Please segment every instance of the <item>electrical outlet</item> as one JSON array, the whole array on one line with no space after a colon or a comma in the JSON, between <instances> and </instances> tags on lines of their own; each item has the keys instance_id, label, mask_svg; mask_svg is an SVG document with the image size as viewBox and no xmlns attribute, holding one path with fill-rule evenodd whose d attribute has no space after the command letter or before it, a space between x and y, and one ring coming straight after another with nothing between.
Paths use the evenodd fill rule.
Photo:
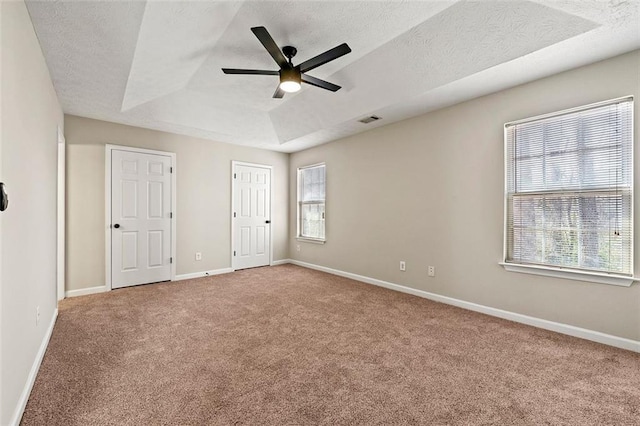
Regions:
<instances>
[{"instance_id":1,"label":"electrical outlet","mask_svg":"<svg viewBox=\"0 0 640 426\"><path fill-rule=\"evenodd\" d=\"M298 245L296 245L296 249L298 253L299 252L301 251L301 247L298 243Z\"/></svg>"},{"instance_id":2,"label":"electrical outlet","mask_svg":"<svg viewBox=\"0 0 640 426\"><path fill-rule=\"evenodd\" d=\"M433 266L428 266L428 276L433 277L435 277L435 267Z\"/></svg>"},{"instance_id":3,"label":"electrical outlet","mask_svg":"<svg viewBox=\"0 0 640 426\"><path fill-rule=\"evenodd\" d=\"M195 255L195 260L197 261L201 261L202 259L202 253L200 252L196 252Z\"/></svg>"},{"instance_id":4,"label":"electrical outlet","mask_svg":"<svg viewBox=\"0 0 640 426\"><path fill-rule=\"evenodd\" d=\"M405 261L400 261L400 271L406 271L406 265Z\"/></svg>"},{"instance_id":5,"label":"electrical outlet","mask_svg":"<svg viewBox=\"0 0 640 426\"><path fill-rule=\"evenodd\" d=\"M40 308L38 305L36 308L36 326L39 325L40 317Z\"/></svg>"}]
</instances>

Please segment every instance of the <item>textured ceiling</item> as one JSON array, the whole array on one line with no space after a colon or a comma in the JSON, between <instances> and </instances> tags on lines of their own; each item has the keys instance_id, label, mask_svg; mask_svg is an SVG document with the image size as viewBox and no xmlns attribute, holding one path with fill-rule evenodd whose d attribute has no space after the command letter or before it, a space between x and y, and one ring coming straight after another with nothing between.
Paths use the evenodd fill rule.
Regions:
<instances>
[{"instance_id":1,"label":"textured ceiling","mask_svg":"<svg viewBox=\"0 0 640 426\"><path fill-rule=\"evenodd\" d=\"M26 1L63 108L66 113L226 142L288 152L292 152L578 66L640 48L640 0L433 1L255 1L186 2L172 1ZM279 46L292 45L299 49L293 63L299 63L346 41L353 52L308 73L343 86L336 94L306 84L300 92L277 99L271 98L278 82L277 76L223 75L221 67L277 70L277 66L251 31L253 26L265 26ZM374 113L384 119L367 126L357 120Z\"/></svg>"}]
</instances>

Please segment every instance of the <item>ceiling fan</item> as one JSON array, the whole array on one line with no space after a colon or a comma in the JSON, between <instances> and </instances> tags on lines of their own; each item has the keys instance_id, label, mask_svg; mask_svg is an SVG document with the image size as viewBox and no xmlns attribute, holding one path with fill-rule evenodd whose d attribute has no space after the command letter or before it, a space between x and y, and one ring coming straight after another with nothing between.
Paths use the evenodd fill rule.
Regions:
<instances>
[{"instance_id":1,"label":"ceiling fan","mask_svg":"<svg viewBox=\"0 0 640 426\"><path fill-rule=\"evenodd\" d=\"M284 46L281 51L265 27L252 27L252 31L273 58L280 68L280 71L222 68L222 71L226 74L263 75L280 75L280 83L272 98L282 98L286 92L295 92L300 90L302 82L334 92L342 87L332 83L304 74L307 72L351 52L350 47L345 43L333 48L302 63L294 66L291 60L297 54L297 48L290 46Z\"/></svg>"}]
</instances>

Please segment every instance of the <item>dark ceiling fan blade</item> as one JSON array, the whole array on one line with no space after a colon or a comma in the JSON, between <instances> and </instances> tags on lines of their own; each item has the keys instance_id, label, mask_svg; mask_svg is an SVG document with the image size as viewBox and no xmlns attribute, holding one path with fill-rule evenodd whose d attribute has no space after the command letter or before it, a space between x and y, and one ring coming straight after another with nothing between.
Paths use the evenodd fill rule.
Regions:
<instances>
[{"instance_id":1,"label":"dark ceiling fan blade","mask_svg":"<svg viewBox=\"0 0 640 426\"><path fill-rule=\"evenodd\" d=\"M321 79L316 78L302 73L301 77L303 82L318 87L335 92L342 87Z\"/></svg>"},{"instance_id":2,"label":"dark ceiling fan blade","mask_svg":"<svg viewBox=\"0 0 640 426\"><path fill-rule=\"evenodd\" d=\"M283 97L285 94L285 92L278 86L275 92L274 93L273 98L283 98Z\"/></svg>"},{"instance_id":3,"label":"dark ceiling fan blade","mask_svg":"<svg viewBox=\"0 0 640 426\"><path fill-rule=\"evenodd\" d=\"M350 47L345 43L340 45L304 62L299 65L298 66L301 72L306 72L311 70L333 60L338 58L351 52Z\"/></svg>"},{"instance_id":4,"label":"dark ceiling fan blade","mask_svg":"<svg viewBox=\"0 0 640 426\"><path fill-rule=\"evenodd\" d=\"M254 75L279 75L279 71L262 70L240 69L222 68L222 71L226 74L233 74Z\"/></svg>"},{"instance_id":5,"label":"dark ceiling fan blade","mask_svg":"<svg viewBox=\"0 0 640 426\"><path fill-rule=\"evenodd\" d=\"M254 27L250 29L253 30L252 31L280 67L283 68L287 66L287 61L283 54L281 50L275 42L265 27Z\"/></svg>"}]
</instances>

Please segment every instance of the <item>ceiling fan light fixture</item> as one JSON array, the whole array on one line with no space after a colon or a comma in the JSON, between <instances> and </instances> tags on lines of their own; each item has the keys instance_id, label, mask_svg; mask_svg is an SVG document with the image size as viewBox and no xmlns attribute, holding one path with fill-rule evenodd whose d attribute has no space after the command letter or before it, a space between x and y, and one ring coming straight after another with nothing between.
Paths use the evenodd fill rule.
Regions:
<instances>
[{"instance_id":1,"label":"ceiling fan light fixture","mask_svg":"<svg viewBox=\"0 0 640 426\"><path fill-rule=\"evenodd\" d=\"M280 87L283 91L291 93L299 91L301 88L301 75L300 71L294 68L289 68L287 69L282 69L280 72Z\"/></svg>"},{"instance_id":2,"label":"ceiling fan light fixture","mask_svg":"<svg viewBox=\"0 0 640 426\"><path fill-rule=\"evenodd\" d=\"M283 81L280 83L280 87L283 91L291 93L299 91L301 88L301 84L295 81Z\"/></svg>"}]
</instances>

